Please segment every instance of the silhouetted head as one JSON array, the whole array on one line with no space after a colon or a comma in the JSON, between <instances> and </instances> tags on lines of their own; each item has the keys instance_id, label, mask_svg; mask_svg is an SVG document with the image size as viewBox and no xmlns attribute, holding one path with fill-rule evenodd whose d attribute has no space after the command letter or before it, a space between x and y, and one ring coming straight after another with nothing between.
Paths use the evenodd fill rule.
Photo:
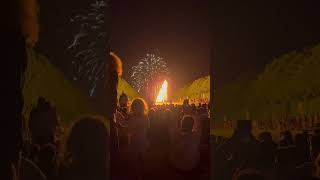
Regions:
<instances>
[{"instance_id":1,"label":"silhouetted head","mask_svg":"<svg viewBox=\"0 0 320 180\"><path fill-rule=\"evenodd\" d=\"M106 121L101 117L93 116L86 116L81 118L75 122L72 126L67 139L66 145L66 149L70 154L72 159L72 163L76 164L78 166L99 166L97 167L105 166L107 161L108 149L109 145L108 140L109 133L107 128L105 124Z\"/></svg>"},{"instance_id":2,"label":"silhouetted head","mask_svg":"<svg viewBox=\"0 0 320 180\"><path fill-rule=\"evenodd\" d=\"M110 62L110 66L107 66L107 71L106 69L107 74L106 75L107 79L107 83L105 83L109 86L106 88L110 89L110 93L112 94L108 94L108 95L110 99L110 112L108 112L110 117L111 117L110 114L115 113L117 105L117 88L119 80L119 78L122 74L122 64L121 60L115 53L111 52L110 53L111 58Z\"/></svg>"},{"instance_id":3,"label":"silhouetted head","mask_svg":"<svg viewBox=\"0 0 320 180\"><path fill-rule=\"evenodd\" d=\"M45 98L40 97L38 100L37 106L31 111L29 119L29 128L31 135L31 136L33 143L44 144L49 143L53 143L56 130L58 126L58 119L56 111L56 109L50 105L51 104L44 99Z\"/></svg>"},{"instance_id":4,"label":"silhouetted head","mask_svg":"<svg viewBox=\"0 0 320 180\"><path fill-rule=\"evenodd\" d=\"M128 105L128 100L129 100L126 94L122 92L122 93L119 98L119 106L122 107L127 107Z\"/></svg>"},{"instance_id":5,"label":"silhouetted head","mask_svg":"<svg viewBox=\"0 0 320 180\"><path fill-rule=\"evenodd\" d=\"M112 69L118 76L122 76L123 70L122 66L122 62L119 56L118 57L115 53L111 52L110 53L110 54L112 58L111 65Z\"/></svg>"},{"instance_id":6,"label":"silhouetted head","mask_svg":"<svg viewBox=\"0 0 320 180\"><path fill-rule=\"evenodd\" d=\"M192 132L194 123L194 120L192 116L186 115L188 116L184 116L182 120L181 128L183 132Z\"/></svg>"},{"instance_id":7,"label":"silhouetted head","mask_svg":"<svg viewBox=\"0 0 320 180\"><path fill-rule=\"evenodd\" d=\"M137 98L135 99L134 99L132 103L130 108L130 112L134 115L143 116L141 115L146 115L148 111L148 106L145 100L141 98Z\"/></svg>"}]
</instances>

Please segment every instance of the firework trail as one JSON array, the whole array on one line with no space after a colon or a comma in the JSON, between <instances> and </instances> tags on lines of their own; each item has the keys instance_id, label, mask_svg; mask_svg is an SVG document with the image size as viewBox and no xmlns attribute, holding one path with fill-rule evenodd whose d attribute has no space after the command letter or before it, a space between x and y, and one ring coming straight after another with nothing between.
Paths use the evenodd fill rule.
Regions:
<instances>
[{"instance_id":1,"label":"firework trail","mask_svg":"<svg viewBox=\"0 0 320 180\"><path fill-rule=\"evenodd\" d=\"M169 68L168 70L167 64L163 59L162 57L157 56L154 54L146 54L146 55L138 64L138 65L132 67L132 73L131 77L134 88L136 88L138 92L148 87L150 83L158 78L158 77L166 75L169 73Z\"/></svg>"},{"instance_id":2,"label":"firework trail","mask_svg":"<svg viewBox=\"0 0 320 180\"><path fill-rule=\"evenodd\" d=\"M72 42L68 45L67 50L71 52L73 57L72 64L76 67L77 71L75 77L74 75L74 80L84 79L88 81L90 85L90 89L89 93L91 97L94 93L98 83L101 83L104 76L106 55L109 53L106 50L107 44L106 29L107 31L105 20L105 11L107 5L105 1L98 0L90 4L88 10L87 8L85 12L77 14L72 18L70 18L70 22L74 24L77 28L77 31L73 38Z\"/></svg>"}]
</instances>

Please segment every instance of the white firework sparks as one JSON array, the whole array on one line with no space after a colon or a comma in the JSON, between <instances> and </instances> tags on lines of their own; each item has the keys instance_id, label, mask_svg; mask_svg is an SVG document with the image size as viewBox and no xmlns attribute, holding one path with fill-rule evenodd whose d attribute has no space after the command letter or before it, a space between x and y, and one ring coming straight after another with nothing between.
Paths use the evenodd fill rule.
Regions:
<instances>
[{"instance_id":1,"label":"white firework sparks","mask_svg":"<svg viewBox=\"0 0 320 180\"><path fill-rule=\"evenodd\" d=\"M91 85L89 93L91 97L94 93L98 83L104 78L105 65L105 59L108 52L106 52L107 42L105 16L105 11L107 5L105 1L98 0L90 4L89 8L86 12L76 15L69 21L77 26L78 26L79 31L75 34L72 42L68 45L67 50L73 54L72 64L76 66L77 70L74 80L86 79Z\"/></svg>"},{"instance_id":2,"label":"white firework sparks","mask_svg":"<svg viewBox=\"0 0 320 180\"><path fill-rule=\"evenodd\" d=\"M137 90L139 92L145 88L148 88L149 84L153 81L157 79L158 77L166 75L169 73L169 68L168 70L167 64L163 59L162 57L157 56L154 54L146 54L146 55L138 64L138 65L132 67L133 72L131 76L133 85Z\"/></svg>"}]
</instances>

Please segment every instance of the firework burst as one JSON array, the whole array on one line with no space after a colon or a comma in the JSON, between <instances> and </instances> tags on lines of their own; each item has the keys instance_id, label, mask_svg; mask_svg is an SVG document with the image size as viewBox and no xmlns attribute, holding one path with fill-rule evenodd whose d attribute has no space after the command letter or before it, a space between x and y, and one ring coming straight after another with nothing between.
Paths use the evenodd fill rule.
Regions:
<instances>
[{"instance_id":1,"label":"firework burst","mask_svg":"<svg viewBox=\"0 0 320 180\"><path fill-rule=\"evenodd\" d=\"M74 36L72 42L68 45L67 50L71 52L73 57L72 64L76 67L77 71L75 77L74 75L74 80L84 79L88 81L90 85L90 95L91 97L94 93L98 83L101 83L104 76L106 55L109 53L106 50L107 44L105 16L105 11L107 5L105 1L98 0L90 4L88 9L85 12L77 14L69 21L77 27L77 31Z\"/></svg>"},{"instance_id":2,"label":"firework burst","mask_svg":"<svg viewBox=\"0 0 320 180\"><path fill-rule=\"evenodd\" d=\"M157 80L159 77L167 75L169 72L169 68L168 70L167 64L163 59L163 58L154 54L146 54L146 55L138 64L138 65L132 67L132 73L131 77L133 85L137 90L139 92L144 89L149 87L152 81Z\"/></svg>"}]
</instances>

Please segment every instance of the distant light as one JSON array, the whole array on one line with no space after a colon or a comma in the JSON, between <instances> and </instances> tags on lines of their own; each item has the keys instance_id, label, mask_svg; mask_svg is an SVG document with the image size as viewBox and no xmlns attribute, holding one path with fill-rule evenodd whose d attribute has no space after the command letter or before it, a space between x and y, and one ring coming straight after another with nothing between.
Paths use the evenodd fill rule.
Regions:
<instances>
[{"instance_id":1,"label":"distant light","mask_svg":"<svg viewBox=\"0 0 320 180\"><path fill-rule=\"evenodd\" d=\"M160 90L156 99L156 103L166 102L167 100L167 93L168 83L165 79Z\"/></svg>"}]
</instances>

